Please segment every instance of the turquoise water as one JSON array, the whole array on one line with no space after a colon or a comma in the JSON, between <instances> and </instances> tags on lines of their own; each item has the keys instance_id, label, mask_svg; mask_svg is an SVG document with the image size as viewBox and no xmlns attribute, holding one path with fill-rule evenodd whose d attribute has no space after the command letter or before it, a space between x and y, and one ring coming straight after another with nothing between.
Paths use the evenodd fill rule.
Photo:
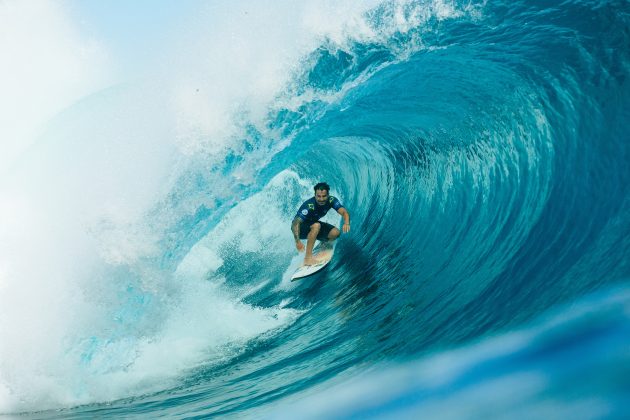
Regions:
<instances>
[{"instance_id":1,"label":"turquoise water","mask_svg":"<svg viewBox=\"0 0 630 420\"><path fill-rule=\"evenodd\" d=\"M623 1L577 1L569 2L384 2L360 14L361 25L349 26L338 36L323 37L294 63L282 89L261 105L254 93L241 96L217 127L193 123L164 104L167 93L151 81L115 87L81 101L58 118L2 188L5 193L36 204L41 214L24 213L26 230L39 235L32 250L10 253L19 281L4 288L3 360L0 379L1 413L23 413L25 418L144 417L397 418L407 416L435 418L619 418L628 416L629 379L630 173L628 169L630 130L630 5ZM352 215L352 231L339 240L333 261L320 275L293 284L287 280L297 259L289 227L294 212L319 180L327 181ZM201 82L190 93L196 109L217 93ZM10 303L25 298L49 302L51 309L25 308ZM25 315L27 309L44 311L35 320ZM220 57L211 56L214 67L228 66Z\"/></svg>"}]
</instances>

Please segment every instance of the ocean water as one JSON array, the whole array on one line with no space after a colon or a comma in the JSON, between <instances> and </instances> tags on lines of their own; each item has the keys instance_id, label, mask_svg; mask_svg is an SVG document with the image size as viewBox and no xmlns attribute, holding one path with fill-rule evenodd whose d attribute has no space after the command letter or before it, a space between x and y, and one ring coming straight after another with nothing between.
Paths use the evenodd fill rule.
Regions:
<instances>
[{"instance_id":1,"label":"ocean water","mask_svg":"<svg viewBox=\"0 0 630 420\"><path fill-rule=\"evenodd\" d=\"M206 4L177 47L164 53L153 73L84 97L49 122L36 143L0 178L0 414L10 418L443 418L626 418L630 416L630 69L630 4L626 1L485 1L429 1ZM352 230L339 239L333 261L321 274L292 284L288 278L299 260L289 227L296 210L318 181L327 181L351 214Z\"/></svg>"}]
</instances>

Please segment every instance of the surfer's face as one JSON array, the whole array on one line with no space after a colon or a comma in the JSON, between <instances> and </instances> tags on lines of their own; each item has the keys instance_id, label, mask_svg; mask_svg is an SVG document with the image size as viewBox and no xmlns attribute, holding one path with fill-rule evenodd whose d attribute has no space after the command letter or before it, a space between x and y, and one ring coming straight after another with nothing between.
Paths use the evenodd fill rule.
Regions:
<instances>
[{"instance_id":1,"label":"surfer's face","mask_svg":"<svg viewBox=\"0 0 630 420\"><path fill-rule=\"evenodd\" d=\"M325 205L329 197L328 191L324 190L316 190L315 193L315 197L317 204L321 206Z\"/></svg>"}]
</instances>

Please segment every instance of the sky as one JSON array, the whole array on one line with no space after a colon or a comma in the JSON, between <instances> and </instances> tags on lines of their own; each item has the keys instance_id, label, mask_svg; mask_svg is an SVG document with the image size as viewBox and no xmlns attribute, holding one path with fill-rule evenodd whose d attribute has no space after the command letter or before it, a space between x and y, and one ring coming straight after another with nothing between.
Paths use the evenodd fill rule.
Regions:
<instances>
[{"instance_id":1,"label":"sky","mask_svg":"<svg viewBox=\"0 0 630 420\"><path fill-rule=\"evenodd\" d=\"M80 25L82 32L99 40L106 40L107 47L116 57L119 62L142 67L141 62L148 59L156 53L156 48L164 44L171 36L172 32L179 30L199 8L203 8L203 1L140 0L129 1L125 0L86 0L78 1L67 2L68 12L76 23Z\"/></svg>"},{"instance_id":2,"label":"sky","mask_svg":"<svg viewBox=\"0 0 630 420\"><path fill-rule=\"evenodd\" d=\"M180 31L202 3L195 1L136 0L132 1L118 0L45 1L31 0L1 0L0 5L0 105L0 180L38 138L48 121L81 98L130 78L139 77L153 64L163 45L173 32Z\"/></svg>"}]
</instances>

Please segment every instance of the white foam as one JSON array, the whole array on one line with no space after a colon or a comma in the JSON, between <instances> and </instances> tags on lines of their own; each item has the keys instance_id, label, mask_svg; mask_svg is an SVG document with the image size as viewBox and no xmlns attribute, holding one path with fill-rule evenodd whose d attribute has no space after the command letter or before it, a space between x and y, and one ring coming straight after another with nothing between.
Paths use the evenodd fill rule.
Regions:
<instances>
[{"instance_id":1,"label":"white foam","mask_svg":"<svg viewBox=\"0 0 630 420\"><path fill-rule=\"evenodd\" d=\"M185 29L188 34L181 43L177 61L181 63L180 70L171 76L175 81L173 88L175 112L180 116L177 135L179 144L188 153L202 152L212 154L222 154L227 146L224 140L238 132L244 119L263 130L270 104L285 90L299 69L299 63L326 38L344 38L347 34L347 21L363 21L362 15L371 5L348 2L306 2L299 4L282 1L270 5L258 2L231 2L229 6L222 4L209 4L200 14L198 21ZM338 7L344 7L344 14L339 14Z\"/></svg>"},{"instance_id":2,"label":"white foam","mask_svg":"<svg viewBox=\"0 0 630 420\"><path fill-rule=\"evenodd\" d=\"M183 259L176 272L181 275L194 276L198 278L210 278L224 262L218 255L218 250L227 244L236 241L237 252L244 253L250 252L259 253L264 251L270 258L274 255L289 255L294 251L293 240L289 227L296 203L296 196L289 191L297 191L299 196L309 196L308 189L295 172L286 170L275 176L263 190L240 203L228 212L218 225L196 244L192 248L188 255ZM207 258L212 264L197 264Z\"/></svg>"}]
</instances>

